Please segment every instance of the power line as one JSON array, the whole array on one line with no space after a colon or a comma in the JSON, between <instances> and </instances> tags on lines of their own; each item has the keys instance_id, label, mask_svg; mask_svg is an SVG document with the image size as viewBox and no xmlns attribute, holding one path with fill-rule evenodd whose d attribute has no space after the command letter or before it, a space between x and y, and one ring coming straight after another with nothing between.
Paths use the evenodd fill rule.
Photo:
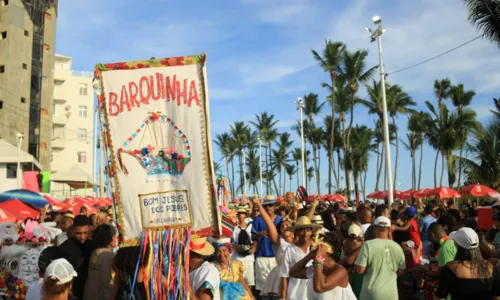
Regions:
<instances>
[{"instance_id":1,"label":"power line","mask_svg":"<svg viewBox=\"0 0 500 300\"><path fill-rule=\"evenodd\" d=\"M402 72L407 70L421 65L438 58L447 54L470 43L482 37L484 35L480 35L464 43L457 46L442 53L431 58L425 60L416 64L403 68L390 73L387 73L386 76L397 73Z\"/></svg>"}]
</instances>

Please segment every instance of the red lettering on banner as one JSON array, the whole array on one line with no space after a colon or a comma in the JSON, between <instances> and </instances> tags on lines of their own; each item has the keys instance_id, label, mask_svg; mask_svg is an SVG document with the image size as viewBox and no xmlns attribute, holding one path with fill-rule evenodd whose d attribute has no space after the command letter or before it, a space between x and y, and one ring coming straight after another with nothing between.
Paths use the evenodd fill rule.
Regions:
<instances>
[{"instance_id":1,"label":"red lettering on banner","mask_svg":"<svg viewBox=\"0 0 500 300\"><path fill-rule=\"evenodd\" d=\"M120 113L123 112L123 107L124 103L127 107L127 110L130 111L131 111L131 107L129 102L127 90L126 90L125 86L122 86L122 88L120 98Z\"/></svg>"},{"instance_id":2,"label":"red lettering on banner","mask_svg":"<svg viewBox=\"0 0 500 300\"><path fill-rule=\"evenodd\" d=\"M130 101L132 106L135 107L135 106L140 107L140 105L137 99L138 91L138 87L136 83L134 82L129 82L128 86L129 88L129 93Z\"/></svg>"},{"instance_id":3,"label":"red lettering on banner","mask_svg":"<svg viewBox=\"0 0 500 300\"><path fill-rule=\"evenodd\" d=\"M182 103L185 104L187 104L187 79L184 79L183 82L183 88L181 90L181 85L179 81L176 82L177 90L177 103L179 107L181 104L181 98L183 99Z\"/></svg>"},{"instance_id":4,"label":"red lettering on banner","mask_svg":"<svg viewBox=\"0 0 500 300\"><path fill-rule=\"evenodd\" d=\"M159 73L156 73L156 92L155 94L154 76L152 75L149 76L150 84L150 89L152 98L156 101L160 99L164 98L163 74Z\"/></svg>"},{"instance_id":5,"label":"red lettering on banner","mask_svg":"<svg viewBox=\"0 0 500 300\"><path fill-rule=\"evenodd\" d=\"M167 102L176 100L177 93L176 92L176 84L177 80L176 79L176 75L173 75L173 79L172 81L170 80L171 78L170 76L166 76L166 78L165 83L166 81L165 90Z\"/></svg>"},{"instance_id":6,"label":"red lettering on banner","mask_svg":"<svg viewBox=\"0 0 500 300\"><path fill-rule=\"evenodd\" d=\"M188 107L192 107L191 106L193 100L195 101L197 106L200 106L200 102L198 97L198 93L196 89L196 84L194 80L192 80L190 86L189 94Z\"/></svg>"},{"instance_id":7,"label":"red lettering on banner","mask_svg":"<svg viewBox=\"0 0 500 300\"><path fill-rule=\"evenodd\" d=\"M140 93L141 102L145 104L149 104L149 99L151 95L149 80L147 76L142 76L139 83ZM148 93L144 94L144 90L148 91L146 92Z\"/></svg>"},{"instance_id":8,"label":"red lettering on banner","mask_svg":"<svg viewBox=\"0 0 500 300\"><path fill-rule=\"evenodd\" d=\"M119 114L120 110L120 106L117 104L118 96L116 93L112 92L110 92L108 98L108 109L110 116L116 116Z\"/></svg>"}]
</instances>

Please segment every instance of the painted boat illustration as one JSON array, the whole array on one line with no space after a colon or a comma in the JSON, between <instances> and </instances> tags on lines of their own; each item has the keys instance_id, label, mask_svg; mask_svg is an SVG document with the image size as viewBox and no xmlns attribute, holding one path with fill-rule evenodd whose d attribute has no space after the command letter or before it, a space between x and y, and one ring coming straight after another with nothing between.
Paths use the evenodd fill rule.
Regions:
<instances>
[{"instance_id":1,"label":"painted boat illustration","mask_svg":"<svg viewBox=\"0 0 500 300\"><path fill-rule=\"evenodd\" d=\"M191 149L187 137L171 118L158 112L156 113L149 113L147 117L134 133L129 137L117 151L118 162L121 170L128 175L128 171L123 162L122 155L127 154L135 158L145 171L147 176L170 175L178 176L183 174L185 168L191 160Z\"/></svg>"}]
</instances>

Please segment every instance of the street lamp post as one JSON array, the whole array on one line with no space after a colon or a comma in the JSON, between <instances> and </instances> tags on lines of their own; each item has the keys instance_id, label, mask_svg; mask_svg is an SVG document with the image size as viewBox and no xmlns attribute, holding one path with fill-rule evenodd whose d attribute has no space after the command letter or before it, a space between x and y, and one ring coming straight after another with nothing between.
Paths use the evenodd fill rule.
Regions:
<instances>
[{"instance_id":1,"label":"street lamp post","mask_svg":"<svg viewBox=\"0 0 500 300\"><path fill-rule=\"evenodd\" d=\"M262 196L263 190L262 169L262 153L261 151L262 141L259 137L258 139L259 143L259 164L260 182L260 196Z\"/></svg>"},{"instance_id":2,"label":"street lamp post","mask_svg":"<svg viewBox=\"0 0 500 300\"><path fill-rule=\"evenodd\" d=\"M382 25L382 19L378 16L374 16L372 20L377 27L376 29L366 28L371 34L371 42L377 41L378 45L379 63L380 77L380 81L382 93L382 100L384 135L384 142L386 157L387 180L388 190L388 201L389 207L393 202L393 191L392 178L391 155L390 151L389 130L387 112L386 90L385 85L385 74L383 61L382 42L381 37L385 30Z\"/></svg>"},{"instance_id":3,"label":"street lamp post","mask_svg":"<svg viewBox=\"0 0 500 300\"><path fill-rule=\"evenodd\" d=\"M243 175L244 183L243 190L243 194L246 195L246 165L246 161L245 152L243 148L241 151L242 152L243 164Z\"/></svg>"},{"instance_id":4,"label":"street lamp post","mask_svg":"<svg viewBox=\"0 0 500 300\"><path fill-rule=\"evenodd\" d=\"M22 142L24 135L25 134L19 133L16 134L17 140L17 170L16 174L17 182L17 189L21 189L22 177L22 173L20 159L20 154Z\"/></svg>"},{"instance_id":5,"label":"street lamp post","mask_svg":"<svg viewBox=\"0 0 500 300\"><path fill-rule=\"evenodd\" d=\"M304 106L302 98L298 98L295 102L297 106L297 108L300 112L300 121L301 141L301 153L302 173L302 186L306 188L306 180L305 159L305 145L304 136L303 115L303 108Z\"/></svg>"}]
</instances>

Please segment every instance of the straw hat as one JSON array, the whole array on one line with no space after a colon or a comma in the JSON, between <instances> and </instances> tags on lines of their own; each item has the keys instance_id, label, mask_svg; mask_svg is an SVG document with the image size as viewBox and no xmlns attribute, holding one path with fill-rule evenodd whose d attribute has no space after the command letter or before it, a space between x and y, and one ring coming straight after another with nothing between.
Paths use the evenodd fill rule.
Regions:
<instances>
[{"instance_id":1,"label":"straw hat","mask_svg":"<svg viewBox=\"0 0 500 300\"><path fill-rule=\"evenodd\" d=\"M298 229L307 228L311 228L312 230L316 230L322 228L322 226L317 224L312 223L310 219L306 216L302 216L296 221L295 225L288 228L287 231L291 231L293 232Z\"/></svg>"},{"instance_id":2,"label":"straw hat","mask_svg":"<svg viewBox=\"0 0 500 300\"><path fill-rule=\"evenodd\" d=\"M275 205L276 203L276 198L272 195L267 195L264 199L263 203L262 204L263 206L268 205Z\"/></svg>"},{"instance_id":3,"label":"straw hat","mask_svg":"<svg viewBox=\"0 0 500 300\"><path fill-rule=\"evenodd\" d=\"M243 205L241 205L237 207L236 212L239 213L243 213L248 214L249 208L250 207Z\"/></svg>"},{"instance_id":4,"label":"straw hat","mask_svg":"<svg viewBox=\"0 0 500 300\"><path fill-rule=\"evenodd\" d=\"M189 247L190 251L192 251L200 255L204 256L208 256L212 255L215 251L214 247L208 242L206 237L202 237L195 235L193 235L190 242Z\"/></svg>"}]
</instances>

